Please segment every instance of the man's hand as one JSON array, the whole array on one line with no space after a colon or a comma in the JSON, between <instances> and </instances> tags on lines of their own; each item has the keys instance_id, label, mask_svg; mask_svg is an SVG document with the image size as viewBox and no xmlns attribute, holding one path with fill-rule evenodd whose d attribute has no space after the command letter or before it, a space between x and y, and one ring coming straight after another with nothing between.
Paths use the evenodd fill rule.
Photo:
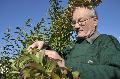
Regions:
<instances>
[{"instance_id":1,"label":"man's hand","mask_svg":"<svg viewBox=\"0 0 120 79\"><path fill-rule=\"evenodd\" d=\"M46 55L50 58L61 60L57 62L60 68L61 67L65 67L64 59L62 59L58 53L52 50L45 50L45 55ZM28 52L32 52L30 51L34 48L40 49L43 48L44 44L44 41L37 41L31 45L27 48Z\"/></svg>"},{"instance_id":2,"label":"man's hand","mask_svg":"<svg viewBox=\"0 0 120 79\"><path fill-rule=\"evenodd\" d=\"M60 68L61 67L65 67L65 63L63 58L61 58L59 54L56 52L52 50L45 50L45 55L46 55L50 58L61 60L57 62Z\"/></svg>"},{"instance_id":3,"label":"man's hand","mask_svg":"<svg viewBox=\"0 0 120 79\"><path fill-rule=\"evenodd\" d=\"M41 49L43 47L44 43L44 41L37 41L35 42L27 48L28 52L29 52L34 48Z\"/></svg>"}]
</instances>

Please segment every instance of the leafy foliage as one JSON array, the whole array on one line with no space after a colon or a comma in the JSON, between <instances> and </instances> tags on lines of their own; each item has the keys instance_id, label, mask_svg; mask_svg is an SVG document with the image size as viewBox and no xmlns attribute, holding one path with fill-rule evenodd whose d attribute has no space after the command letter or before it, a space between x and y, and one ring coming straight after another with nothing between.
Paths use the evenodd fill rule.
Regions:
<instances>
[{"instance_id":1,"label":"leafy foliage","mask_svg":"<svg viewBox=\"0 0 120 79\"><path fill-rule=\"evenodd\" d=\"M18 59L17 58L14 62L13 60L11 66L13 70L12 72L9 72L14 75L14 74L19 76L18 77L18 78L23 79L58 79L65 78L63 79L68 79L70 78L66 76L67 72L71 72L71 69L66 68L62 67L59 67L57 64L58 61L60 61L62 60L50 58L48 57L44 54L45 52L45 50L34 49L30 52L29 52L26 50L24 50L24 53L19 56ZM75 71L76 72L72 72L74 78L80 77L79 76L79 72Z\"/></svg>"},{"instance_id":2,"label":"leafy foliage","mask_svg":"<svg viewBox=\"0 0 120 79\"><path fill-rule=\"evenodd\" d=\"M60 75L61 77L62 75L61 69L57 66L57 62L58 60L51 59L44 55L44 50L39 50L35 49L30 52L24 51L24 54L20 55L20 56L17 60L13 62L12 67L13 68L15 68L13 69L17 71L13 71L10 73L17 74L18 74L19 77L25 79L29 78L30 79L60 79Z\"/></svg>"},{"instance_id":3,"label":"leafy foliage","mask_svg":"<svg viewBox=\"0 0 120 79\"><path fill-rule=\"evenodd\" d=\"M27 49L27 47L33 43L38 40L48 41L48 35L44 33L49 32L45 30L47 28L44 25L44 19L40 19L42 20L38 23L37 24L35 27L32 28L34 29L31 28L32 26L30 26L31 23L28 22L30 22L29 20L31 19L28 19L28 21L26 21L26 26L22 27L16 27L16 31L13 33L17 36L12 35L11 31L9 30L11 29L7 30L8 31L4 33L5 35L6 36L1 39L3 39L5 43L3 47L3 51L1 52L3 56L2 58L1 56L1 62L2 60L1 65L2 63L1 68L5 71L1 74L4 74L5 79L7 78L8 79L19 79L18 76L19 75L13 74L11 76L10 72L15 69L11 67L11 63L10 60L14 60L21 59L18 57L23 54L25 49ZM5 70L8 69L10 70ZM29 23L29 26L28 25Z\"/></svg>"},{"instance_id":4,"label":"leafy foliage","mask_svg":"<svg viewBox=\"0 0 120 79\"><path fill-rule=\"evenodd\" d=\"M49 33L49 30L45 30L48 28L46 26L45 28L44 22L45 22L43 18L42 17L41 21L36 24L37 25L33 27L32 28L30 19L27 20L25 24L26 24L25 26L21 27L16 27L16 30L13 34L10 29L6 30L8 31L3 34L5 35L2 39L4 40L5 44L4 43L2 54L9 56L12 55L12 56L17 55L22 52L21 51L21 50L26 48L33 43L38 40L48 41L49 37L47 33Z\"/></svg>"},{"instance_id":5,"label":"leafy foliage","mask_svg":"<svg viewBox=\"0 0 120 79\"><path fill-rule=\"evenodd\" d=\"M11 66L10 68L11 62L9 62L10 58L9 57L5 57L5 56L1 58L2 61L0 63L0 79L5 79L7 78L5 77L10 75L8 74L11 70Z\"/></svg>"},{"instance_id":6,"label":"leafy foliage","mask_svg":"<svg viewBox=\"0 0 120 79\"><path fill-rule=\"evenodd\" d=\"M84 7L93 8L97 7L101 2L102 4L102 0L69 0L69 4L73 7L75 6L79 6Z\"/></svg>"},{"instance_id":7,"label":"leafy foliage","mask_svg":"<svg viewBox=\"0 0 120 79\"><path fill-rule=\"evenodd\" d=\"M51 21L51 27L50 31L51 35L50 42L50 47L51 47L55 50L59 52L59 54L63 55L62 54L63 49L64 49L69 46L70 46L73 41L72 37L71 39L73 32L73 31L71 23L71 18L69 14L70 14L68 9L63 7L63 6L60 5L60 1L56 0L50 0L51 9L50 7L49 12L49 13Z\"/></svg>"}]
</instances>

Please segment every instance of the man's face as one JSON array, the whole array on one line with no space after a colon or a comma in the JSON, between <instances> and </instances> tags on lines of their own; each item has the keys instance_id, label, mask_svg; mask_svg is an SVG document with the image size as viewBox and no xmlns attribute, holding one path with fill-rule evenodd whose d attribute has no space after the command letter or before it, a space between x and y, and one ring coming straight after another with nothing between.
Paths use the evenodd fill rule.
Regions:
<instances>
[{"instance_id":1,"label":"man's face","mask_svg":"<svg viewBox=\"0 0 120 79\"><path fill-rule=\"evenodd\" d=\"M97 24L97 20L98 21L96 16L91 16L93 11L89 9L85 8L77 7L73 13L72 19L73 17L72 24L73 25L75 30L76 30L78 37L88 38L95 32Z\"/></svg>"}]
</instances>

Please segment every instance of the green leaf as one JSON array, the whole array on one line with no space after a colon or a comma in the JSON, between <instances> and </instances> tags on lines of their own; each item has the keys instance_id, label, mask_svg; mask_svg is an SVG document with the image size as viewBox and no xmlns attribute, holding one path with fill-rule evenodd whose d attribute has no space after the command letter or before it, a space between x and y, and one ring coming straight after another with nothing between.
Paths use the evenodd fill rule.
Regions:
<instances>
[{"instance_id":1,"label":"green leaf","mask_svg":"<svg viewBox=\"0 0 120 79\"><path fill-rule=\"evenodd\" d=\"M72 74L74 78L79 77L80 73L78 71L74 71L73 73L72 71Z\"/></svg>"},{"instance_id":2,"label":"green leaf","mask_svg":"<svg viewBox=\"0 0 120 79\"><path fill-rule=\"evenodd\" d=\"M24 69L23 72L24 73L24 77L25 79L29 77L30 77L30 73L31 69Z\"/></svg>"},{"instance_id":3,"label":"green leaf","mask_svg":"<svg viewBox=\"0 0 120 79\"><path fill-rule=\"evenodd\" d=\"M20 69L21 68L26 64L24 63L30 60L30 57L23 55L25 56L21 57L21 61L22 60L19 64Z\"/></svg>"},{"instance_id":4,"label":"green leaf","mask_svg":"<svg viewBox=\"0 0 120 79\"><path fill-rule=\"evenodd\" d=\"M40 71L45 72L45 68L39 64L37 63L28 63L28 65L27 63L28 67L33 68L31 69L42 70Z\"/></svg>"},{"instance_id":5,"label":"green leaf","mask_svg":"<svg viewBox=\"0 0 120 79\"><path fill-rule=\"evenodd\" d=\"M9 73L15 74L19 74L21 72L16 71L13 71Z\"/></svg>"},{"instance_id":6,"label":"green leaf","mask_svg":"<svg viewBox=\"0 0 120 79\"><path fill-rule=\"evenodd\" d=\"M14 65L16 65L16 62L12 62L11 67L12 68L14 68L12 69L18 71L18 68Z\"/></svg>"},{"instance_id":7,"label":"green leaf","mask_svg":"<svg viewBox=\"0 0 120 79\"><path fill-rule=\"evenodd\" d=\"M56 68L57 62L54 60L48 59L46 65L46 72L51 72Z\"/></svg>"},{"instance_id":8,"label":"green leaf","mask_svg":"<svg viewBox=\"0 0 120 79\"><path fill-rule=\"evenodd\" d=\"M32 21L31 17L30 20L29 18L26 22L26 26L30 26Z\"/></svg>"},{"instance_id":9,"label":"green leaf","mask_svg":"<svg viewBox=\"0 0 120 79\"><path fill-rule=\"evenodd\" d=\"M39 59L35 56L37 55L32 54L27 55L34 61L34 62L39 63Z\"/></svg>"},{"instance_id":10,"label":"green leaf","mask_svg":"<svg viewBox=\"0 0 120 79\"><path fill-rule=\"evenodd\" d=\"M40 64L43 66L43 58L45 54L44 55L45 51L46 50L37 50L40 52L36 52L36 56Z\"/></svg>"},{"instance_id":11,"label":"green leaf","mask_svg":"<svg viewBox=\"0 0 120 79\"><path fill-rule=\"evenodd\" d=\"M60 75L54 74L52 78L53 79L62 79L58 76Z\"/></svg>"}]
</instances>

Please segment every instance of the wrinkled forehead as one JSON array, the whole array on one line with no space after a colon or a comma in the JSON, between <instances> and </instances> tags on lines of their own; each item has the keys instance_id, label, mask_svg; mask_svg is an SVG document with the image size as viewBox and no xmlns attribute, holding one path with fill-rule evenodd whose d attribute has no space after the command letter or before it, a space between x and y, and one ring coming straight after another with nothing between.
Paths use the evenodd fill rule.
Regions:
<instances>
[{"instance_id":1,"label":"wrinkled forehead","mask_svg":"<svg viewBox=\"0 0 120 79\"><path fill-rule=\"evenodd\" d=\"M92 9L90 9L82 7L76 7L74 11L73 10L73 14L72 18L75 19L86 17L93 16L95 15L95 11Z\"/></svg>"}]
</instances>

